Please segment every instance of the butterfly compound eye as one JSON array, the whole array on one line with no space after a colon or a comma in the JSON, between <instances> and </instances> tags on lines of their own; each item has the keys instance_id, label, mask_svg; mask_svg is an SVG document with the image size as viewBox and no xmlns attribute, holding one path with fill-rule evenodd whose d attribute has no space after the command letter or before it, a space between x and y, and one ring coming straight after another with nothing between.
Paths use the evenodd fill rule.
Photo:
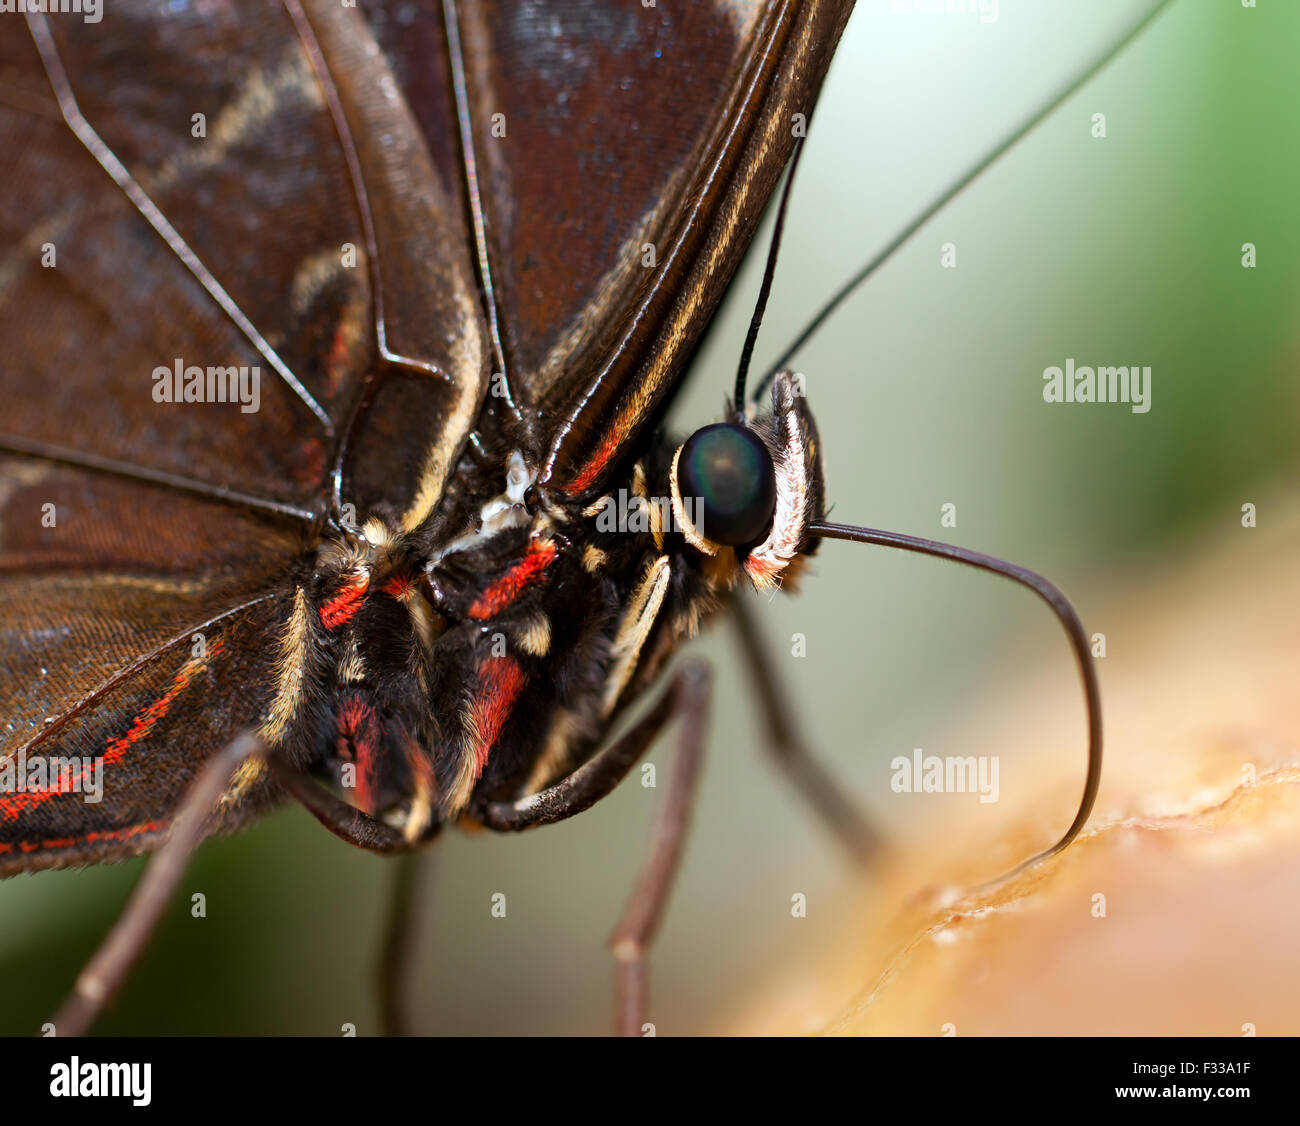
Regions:
<instances>
[{"instance_id":1,"label":"butterfly compound eye","mask_svg":"<svg viewBox=\"0 0 1300 1126\"><path fill-rule=\"evenodd\" d=\"M678 463L678 486L683 499L696 505L700 533L715 543L732 546L751 543L761 538L770 526L776 503L775 471L770 454L757 436L747 428L733 423L721 423L704 427L691 436L682 448Z\"/></svg>"}]
</instances>

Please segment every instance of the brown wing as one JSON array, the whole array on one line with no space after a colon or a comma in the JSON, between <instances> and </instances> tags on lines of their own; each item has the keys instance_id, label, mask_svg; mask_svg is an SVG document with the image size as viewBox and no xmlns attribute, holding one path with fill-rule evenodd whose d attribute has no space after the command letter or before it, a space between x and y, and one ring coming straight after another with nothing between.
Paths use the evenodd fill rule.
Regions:
<instances>
[{"instance_id":1,"label":"brown wing","mask_svg":"<svg viewBox=\"0 0 1300 1126\"><path fill-rule=\"evenodd\" d=\"M27 203L0 214L0 337L7 341L0 380L7 407L0 434L74 456L84 452L274 500L306 506L320 492L356 398L382 355L396 360L390 369L428 385L422 399L445 443L450 419L462 441L486 378L480 307L459 197L459 165L437 171L355 8L317 0L307 12L278 0L184 6L139 2L116 5L110 21L45 20L15 23L0 45L0 142L14 157L11 186ZM261 377L258 410L154 401L156 368L257 366ZM428 448L433 426L411 420L408 426Z\"/></svg>"},{"instance_id":2,"label":"brown wing","mask_svg":"<svg viewBox=\"0 0 1300 1126\"><path fill-rule=\"evenodd\" d=\"M140 851L162 831L198 765L239 731L255 724L274 686L275 639L288 611L282 571L297 536L259 518L164 489L44 462L0 456L0 874ZM56 784L52 763L73 761L74 784ZM103 777L98 801L86 786Z\"/></svg>"},{"instance_id":3,"label":"brown wing","mask_svg":"<svg viewBox=\"0 0 1300 1126\"><path fill-rule=\"evenodd\" d=\"M0 679L0 774L19 760L75 757L104 763L104 800L87 803L79 786L0 794L0 873L125 854L153 844L198 764L242 730L260 722L276 685L278 643L293 602L288 572L337 460L344 471L343 496L363 509L381 499L410 514L435 499L481 402L487 369L481 308L461 203L458 164L444 183L358 12L334 2L213 1L198 5L120 2L102 24L30 16L0 38L0 144L18 206L0 212L0 395ZM244 413L236 403L157 402L153 371L178 359L186 366L261 366L259 409ZM231 824L260 802L259 790L230 812Z\"/></svg>"},{"instance_id":4,"label":"brown wing","mask_svg":"<svg viewBox=\"0 0 1300 1126\"><path fill-rule=\"evenodd\" d=\"M796 113L808 116L852 0L724 0L646 5L624 0L532 0L528 3L461 3L456 5L466 76L466 106L478 172L505 362L516 398L533 405L544 420L550 479L573 494L596 489L604 470L670 394L738 263L794 144ZM386 4L380 37L395 59L394 68L414 104L427 94L424 60L446 43L434 20L417 18L408 4Z\"/></svg>"}]
</instances>

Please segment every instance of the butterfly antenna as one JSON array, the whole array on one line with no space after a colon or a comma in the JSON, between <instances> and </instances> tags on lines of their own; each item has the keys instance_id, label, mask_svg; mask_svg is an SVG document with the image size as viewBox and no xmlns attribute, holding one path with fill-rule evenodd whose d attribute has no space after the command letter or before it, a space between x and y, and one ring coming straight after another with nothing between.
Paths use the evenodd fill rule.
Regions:
<instances>
[{"instance_id":1,"label":"butterfly antenna","mask_svg":"<svg viewBox=\"0 0 1300 1126\"><path fill-rule=\"evenodd\" d=\"M755 402L761 397L775 376L822 326L844 301L923 226L986 170L1067 100L1128 45L1135 40L1172 0L1158 0L1113 41L1091 59L1038 110L1026 119L982 158L946 188L923 210L875 257L836 292L767 371L754 389Z\"/></svg>"},{"instance_id":2,"label":"butterfly antenna","mask_svg":"<svg viewBox=\"0 0 1300 1126\"><path fill-rule=\"evenodd\" d=\"M747 378L753 352L770 293L780 246L787 209L798 164L803 148L803 137L796 139L795 146L780 200L760 290L741 355L736 378L733 402L737 410L741 409L744 402Z\"/></svg>"}]
</instances>

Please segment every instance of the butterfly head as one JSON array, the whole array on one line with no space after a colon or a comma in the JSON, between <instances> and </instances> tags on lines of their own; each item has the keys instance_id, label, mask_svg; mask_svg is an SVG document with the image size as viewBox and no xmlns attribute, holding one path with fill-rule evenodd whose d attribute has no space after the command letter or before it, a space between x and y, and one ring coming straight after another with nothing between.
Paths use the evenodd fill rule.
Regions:
<instances>
[{"instance_id":1,"label":"butterfly head","mask_svg":"<svg viewBox=\"0 0 1300 1126\"><path fill-rule=\"evenodd\" d=\"M783 371L772 382L771 412L750 417L735 411L729 420L699 429L678 448L673 458L669 479L674 517L693 548L718 561L730 560L758 589L767 589L794 578L803 557L816 545L809 535L809 524L823 515L824 487L817 430L805 400L803 376Z\"/></svg>"}]
</instances>

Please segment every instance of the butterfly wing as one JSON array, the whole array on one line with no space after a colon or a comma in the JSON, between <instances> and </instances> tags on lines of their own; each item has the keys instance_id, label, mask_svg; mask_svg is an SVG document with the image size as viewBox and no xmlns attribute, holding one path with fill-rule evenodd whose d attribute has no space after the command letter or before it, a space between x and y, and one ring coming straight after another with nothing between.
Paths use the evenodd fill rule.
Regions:
<instances>
[{"instance_id":1,"label":"butterfly wing","mask_svg":"<svg viewBox=\"0 0 1300 1126\"><path fill-rule=\"evenodd\" d=\"M609 0L539 0L526 4L459 4L465 61L467 100L507 370L520 398L534 405L549 429L545 478L574 495L590 493L670 396L755 230L811 108L852 3L845 0L714 0L686 5L622 3ZM414 62L393 67L412 87L420 70Z\"/></svg>"},{"instance_id":2,"label":"butterfly wing","mask_svg":"<svg viewBox=\"0 0 1300 1126\"><path fill-rule=\"evenodd\" d=\"M291 573L311 510L324 504L334 462L343 464L345 495L417 507L436 497L482 400L488 363L455 166L444 181L357 11L337 4L213 3L192 6L123 2L103 24L35 16L0 42L0 146L13 155L10 187L27 205L0 214L0 391L7 408L0 422L0 767L0 873L126 855L155 843L200 764L241 730L262 723L283 675L279 646L294 608ZM258 403L159 401L156 369L260 368ZM263 792L231 793L230 824L260 805ZM377 425L350 435L349 421L358 402L372 403ZM42 787L37 772L56 760L86 764ZM95 763L102 767L103 794L93 797Z\"/></svg>"},{"instance_id":3,"label":"butterfly wing","mask_svg":"<svg viewBox=\"0 0 1300 1126\"><path fill-rule=\"evenodd\" d=\"M0 716L0 874L131 854L157 842L198 765L236 732L257 724L264 699L260 687L274 677L274 646L267 646L288 610L278 584L294 536L261 519L190 497L45 461L0 457L0 527ZM229 810L231 826L261 806L265 794L249 794Z\"/></svg>"}]
</instances>

